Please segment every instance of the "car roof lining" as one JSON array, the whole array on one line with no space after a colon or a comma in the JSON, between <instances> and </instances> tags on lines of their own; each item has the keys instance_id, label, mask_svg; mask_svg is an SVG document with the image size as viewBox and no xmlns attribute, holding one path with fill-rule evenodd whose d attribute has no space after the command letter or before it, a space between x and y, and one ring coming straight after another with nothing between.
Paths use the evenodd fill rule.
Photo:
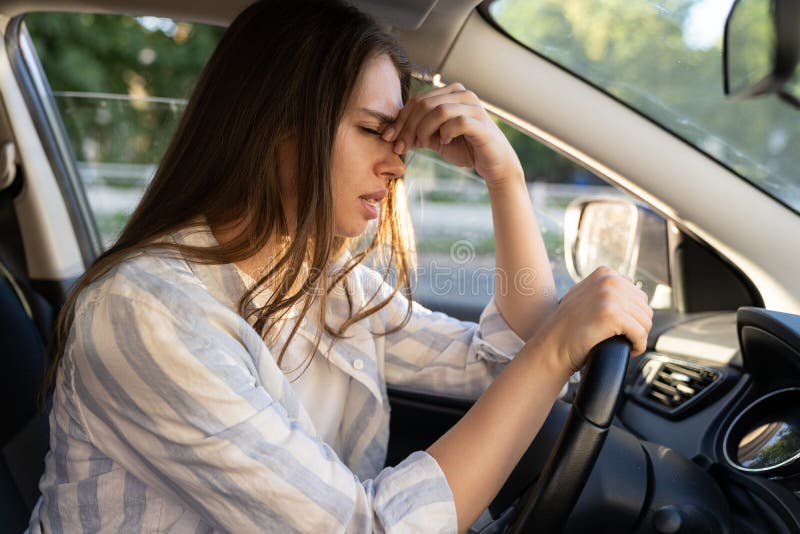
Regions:
<instances>
[{"instance_id":1,"label":"car roof lining","mask_svg":"<svg viewBox=\"0 0 800 534\"><path fill-rule=\"evenodd\" d=\"M461 28L470 14L480 2L479 0L352 0L353 4L370 14L390 29L396 32L415 64L422 66L429 72L437 71ZM124 13L135 16L140 15L158 16L209 24L228 25L239 12L251 4L253 0L230 0L223 2L215 0L129 0L0 0L0 12L9 18L33 11L71 11L101 13Z\"/></svg>"},{"instance_id":2,"label":"car roof lining","mask_svg":"<svg viewBox=\"0 0 800 534\"><path fill-rule=\"evenodd\" d=\"M141 14L176 17L188 20L183 14L190 14L188 19L200 22L227 25L241 11L254 1L251 0L230 0L226 3L215 0L197 0L193 1L177 0L162 2L155 0L112 0L102 1L84 0L80 1L46 0L32 1L20 0L0 1L0 8L6 14L10 16L32 11L72 11ZM405 0L397 2L381 0L353 0L352 3L381 21L394 27L405 29L419 28L438 0Z\"/></svg>"}]
</instances>

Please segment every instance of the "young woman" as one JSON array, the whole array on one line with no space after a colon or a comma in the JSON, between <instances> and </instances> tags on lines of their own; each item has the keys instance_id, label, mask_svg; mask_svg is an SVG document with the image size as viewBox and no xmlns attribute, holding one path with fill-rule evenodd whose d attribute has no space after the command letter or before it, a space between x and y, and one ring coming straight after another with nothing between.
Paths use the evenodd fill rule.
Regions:
<instances>
[{"instance_id":1,"label":"young woman","mask_svg":"<svg viewBox=\"0 0 800 534\"><path fill-rule=\"evenodd\" d=\"M473 94L456 83L407 99L411 70L396 41L360 12L335 2L276 0L257 3L245 10L228 29L200 79L172 143L154 179L116 245L103 254L78 283L62 314L53 372L52 445L41 484L42 497L31 520L31 531L204 532L464 531L486 507L534 437L567 377L582 366L590 348L607 337L624 333L641 354L652 316L646 297L627 280L603 268L578 285L556 306L552 276L516 154ZM455 165L472 166L487 181L495 230L498 291L476 325L426 310L408 299L413 242L403 201L403 156L412 147L432 147ZM463 419L425 451L418 451L393 468L384 468L389 416L386 385L479 399ZM373 253L383 258L395 282L362 264ZM374 218L377 222L372 239L363 238Z\"/></svg>"}]
</instances>

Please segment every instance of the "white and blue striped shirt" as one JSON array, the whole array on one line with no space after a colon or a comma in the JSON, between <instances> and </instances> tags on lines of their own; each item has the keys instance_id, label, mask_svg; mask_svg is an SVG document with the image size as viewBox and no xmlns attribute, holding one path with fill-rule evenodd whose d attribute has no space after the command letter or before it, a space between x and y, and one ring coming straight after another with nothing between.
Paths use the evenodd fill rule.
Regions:
<instances>
[{"instance_id":1,"label":"white and blue striped shirt","mask_svg":"<svg viewBox=\"0 0 800 534\"><path fill-rule=\"evenodd\" d=\"M401 322L408 302L401 294L380 311L348 328L345 339L335 341L323 330L314 373L330 373L329 379L347 385L332 401L342 407L335 437L323 441L308 410L331 393L307 388L300 394L274 360L280 346L266 342L235 310L250 281L232 265L202 265L156 254L140 254L121 263L82 291L76 306L75 319L59 371L51 415L51 446L40 487L42 495L31 518L30 532L355 532L456 532L457 524L453 495L437 462L424 451L415 452L397 466L384 469L389 430L387 386L475 399L523 344L490 302L477 324L459 321L414 304L410 322L398 332L384 336L373 335ZM349 276L356 307L377 292L379 298L391 291L369 267L358 266ZM308 314L286 353L297 355L313 347L319 328ZM206 225L169 236L177 242L201 247L217 244ZM333 291L329 299L328 322L335 327L348 316L345 294Z\"/></svg>"}]
</instances>

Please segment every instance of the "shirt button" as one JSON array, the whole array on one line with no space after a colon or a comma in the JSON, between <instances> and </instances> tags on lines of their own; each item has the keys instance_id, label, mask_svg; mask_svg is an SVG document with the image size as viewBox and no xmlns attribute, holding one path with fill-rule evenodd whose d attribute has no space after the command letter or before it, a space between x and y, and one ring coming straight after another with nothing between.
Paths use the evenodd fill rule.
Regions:
<instances>
[{"instance_id":1,"label":"shirt button","mask_svg":"<svg viewBox=\"0 0 800 534\"><path fill-rule=\"evenodd\" d=\"M355 359L352 364L355 369L358 370L362 370L364 366L364 364L363 360L359 359Z\"/></svg>"}]
</instances>

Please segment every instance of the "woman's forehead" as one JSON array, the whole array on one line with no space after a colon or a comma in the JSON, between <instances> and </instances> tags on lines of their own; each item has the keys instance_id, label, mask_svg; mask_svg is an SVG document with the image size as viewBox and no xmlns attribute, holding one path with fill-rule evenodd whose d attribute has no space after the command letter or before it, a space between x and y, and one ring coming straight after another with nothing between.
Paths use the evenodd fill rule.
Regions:
<instances>
[{"instance_id":1,"label":"woman's forehead","mask_svg":"<svg viewBox=\"0 0 800 534\"><path fill-rule=\"evenodd\" d=\"M368 61L365 65L361 76L360 83L356 86L353 96L353 109L360 109L365 108L377 111L389 116L396 116L403 105L400 79L397 70L389 57L385 55L380 55Z\"/></svg>"}]
</instances>

